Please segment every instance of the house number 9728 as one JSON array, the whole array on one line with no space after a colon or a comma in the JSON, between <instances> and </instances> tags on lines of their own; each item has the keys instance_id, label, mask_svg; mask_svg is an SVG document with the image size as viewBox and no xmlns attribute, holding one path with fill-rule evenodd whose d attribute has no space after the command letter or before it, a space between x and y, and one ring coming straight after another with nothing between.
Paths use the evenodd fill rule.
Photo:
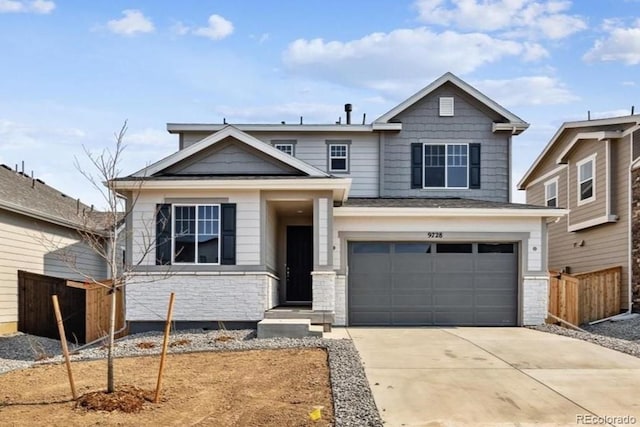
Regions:
<instances>
[{"instance_id":1,"label":"house number 9728","mask_svg":"<svg viewBox=\"0 0 640 427\"><path fill-rule=\"evenodd\" d=\"M427 235L428 238L433 239L438 239L443 238L443 233L441 232L428 232Z\"/></svg>"}]
</instances>

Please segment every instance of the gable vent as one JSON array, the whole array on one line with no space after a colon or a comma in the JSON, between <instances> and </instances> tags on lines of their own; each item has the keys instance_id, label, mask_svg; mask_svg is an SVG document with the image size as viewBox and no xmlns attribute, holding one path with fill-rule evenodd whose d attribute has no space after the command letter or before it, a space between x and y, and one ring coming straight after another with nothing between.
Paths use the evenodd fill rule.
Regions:
<instances>
[{"instance_id":1,"label":"gable vent","mask_svg":"<svg viewBox=\"0 0 640 427\"><path fill-rule=\"evenodd\" d=\"M454 98L452 97L440 97L439 100L439 115L442 116L454 116Z\"/></svg>"}]
</instances>

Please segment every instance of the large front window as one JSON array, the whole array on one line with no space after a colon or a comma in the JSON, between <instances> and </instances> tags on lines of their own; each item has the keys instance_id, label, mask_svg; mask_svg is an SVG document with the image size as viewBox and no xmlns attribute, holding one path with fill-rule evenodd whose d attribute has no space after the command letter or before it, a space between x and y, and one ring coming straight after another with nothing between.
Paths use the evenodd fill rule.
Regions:
<instances>
[{"instance_id":1,"label":"large front window","mask_svg":"<svg viewBox=\"0 0 640 427\"><path fill-rule=\"evenodd\" d=\"M468 188L468 169L469 165L468 158L468 144L424 144L423 148L424 158L424 188Z\"/></svg>"},{"instance_id":2,"label":"large front window","mask_svg":"<svg viewBox=\"0 0 640 427\"><path fill-rule=\"evenodd\" d=\"M219 205L174 205L173 238L174 245L173 250L174 263L219 264L220 244L220 226Z\"/></svg>"}]
</instances>

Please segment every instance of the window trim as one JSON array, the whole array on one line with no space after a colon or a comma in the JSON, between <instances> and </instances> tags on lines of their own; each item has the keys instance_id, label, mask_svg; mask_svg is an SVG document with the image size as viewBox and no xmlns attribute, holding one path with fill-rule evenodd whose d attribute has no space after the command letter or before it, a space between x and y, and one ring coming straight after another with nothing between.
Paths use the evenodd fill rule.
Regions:
<instances>
[{"instance_id":1,"label":"window trim","mask_svg":"<svg viewBox=\"0 0 640 427\"><path fill-rule=\"evenodd\" d=\"M184 203L171 204L171 261L172 265L221 265L222 252L221 254L222 247L221 228L222 223L221 212L222 213L221 204L206 204ZM218 263L203 263L197 262L198 258L198 239L197 241L198 233L198 208L201 206L208 206L217 207L218 211L218 227L217 231L218 241ZM175 226L176 216L175 211L176 207L195 207L195 214L196 234L194 262L177 262L175 259Z\"/></svg>"},{"instance_id":2,"label":"window trim","mask_svg":"<svg viewBox=\"0 0 640 427\"><path fill-rule=\"evenodd\" d=\"M470 169L469 160L469 143L465 142L424 142L422 146L422 173L423 189L428 190L469 190L469 167ZM445 146L445 185L442 187L429 187L425 186L425 147L428 145L434 146L441 145ZM466 171L465 176L466 182L466 186L462 187L448 187L448 169L449 165L447 163L448 157L448 146L453 146L455 145L466 146Z\"/></svg>"},{"instance_id":3,"label":"window trim","mask_svg":"<svg viewBox=\"0 0 640 427\"><path fill-rule=\"evenodd\" d=\"M596 201L596 176L597 152L582 159L576 163L576 175L577 205L580 206ZM592 175L590 179L592 180L592 196L585 199L581 199L581 184L589 180L581 180L580 172L581 166L586 164L592 161Z\"/></svg>"},{"instance_id":4,"label":"window trim","mask_svg":"<svg viewBox=\"0 0 640 427\"><path fill-rule=\"evenodd\" d=\"M296 153L295 147L297 143L297 140L271 140L270 142L273 147L277 149L279 149L278 146L290 146L291 148L291 156L295 157L295 151ZM287 154L290 154L281 150L279 150Z\"/></svg>"},{"instance_id":5,"label":"window trim","mask_svg":"<svg viewBox=\"0 0 640 427\"><path fill-rule=\"evenodd\" d=\"M544 184L544 188L545 206L551 207L548 202L554 198L556 199L556 205L552 207L559 207L559 177L555 177L546 181ZM555 196L552 198L549 197L549 188L551 184L555 184Z\"/></svg>"},{"instance_id":6,"label":"window trim","mask_svg":"<svg viewBox=\"0 0 640 427\"><path fill-rule=\"evenodd\" d=\"M350 173L350 149L351 141L347 140L326 140L327 148L327 169L329 172L340 173ZM346 155L343 157L336 157L332 156L331 151L331 146L344 146L346 150ZM332 159L345 159L345 169L334 169L332 166Z\"/></svg>"}]
</instances>

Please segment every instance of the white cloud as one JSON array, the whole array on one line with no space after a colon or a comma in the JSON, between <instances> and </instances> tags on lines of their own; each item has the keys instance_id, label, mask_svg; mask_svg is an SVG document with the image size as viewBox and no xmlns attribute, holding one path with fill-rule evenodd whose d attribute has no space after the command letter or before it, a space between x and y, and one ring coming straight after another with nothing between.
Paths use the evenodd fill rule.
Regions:
<instances>
[{"instance_id":1,"label":"white cloud","mask_svg":"<svg viewBox=\"0 0 640 427\"><path fill-rule=\"evenodd\" d=\"M484 65L497 62L505 57L521 57L526 60L538 59L547 55L546 50L539 45L495 38L487 34L475 33L462 34L451 31L436 33L424 27L412 29L400 29L387 33L373 33L358 39L345 42L333 41L298 39L291 43L283 54L283 61L290 70L303 72L309 75L348 84L385 91L414 90L428 79L448 71L452 71L459 74L466 74Z\"/></svg>"},{"instance_id":2,"label":"white cloud","mask_svg":"<svg viewBox=\"0 0 640 427\"><path fill-rule=\"evenodd\" d=\"M54 10L56 6L53 1L45 0L35 0L31 1L17 0L0 0L0 13L25 13L48 14Z\"/></svg>"},{"instance_id":3,"label":"white cloud","mask_svg":"<svg viewBox=\"0 0 640 427\"><path fill-rule=\"evenodd\" d=\"M635 81L624 81L621 83L624 87L625 86L635 87L637 85Z\"/></svg>"},{"instance_id":4,"label":"white cloud","mask_svg":"<svg viewBox=\"0 0 640 427\"><path fill-rule=\"evenodd\" d=\"M329 104L305 102L285 102L283 103L246 107L222 106L216 106L216 113L222 117L225 117L228 123L261 123L259 122L271 123L284 121L288 123L299 123L301 115L305 123L333 120L338 118L343 112L343 104Z\"/></svg>"},{"instance_id":5,"label":"white cloud","mask_svg":"<svg viewBox=\"0 0 640 427\"><path fill-rule=\"evenodd\" d=\"M566 86L554 78L546 76L529 76L506 80L486 80L476 83L475 86L492 98L499 99L501 104L508 106L545 105L553 105L570 103L581 99L572 93Z\"/></svg>"},{"instance_id":6,"label":"white cloud","mask_svg":"<svg viewBox=\"0 0 640 427\"><path fill-rule=\"evenodd\" d=\"M127 9L122 12L125 17L108 21L107 28L113 33L127 36L131 36L140 33L152 33L155 29L154 25L151 20L144 16L144 15L140 10L132 9Z\"/></svg>"},{"instance_id":7,"label":"white cloud","mask_svg":"<svg viewBox=\"0 0 640 427\"><path fill-rule=\"evenodd\" d=\"M200 36L206 37L213 40L219 40L223 39L227 37L233 33L234 29L232 22L217 14L214 14L209 17L207 27L201 27L194 30L193 33Z\"/></svg>"},{"instance_id":8,"label":"white cloud","mask_svg":"<svg viewBox=\"0 0 640 427\"><path fill-rule=\"evenodd\" d=\"M571 6L571 1L547 0L536 1L532 0L417 0L415 4L419 14L419 20L429 24L456 28L467 31L478 31L493 32L498 31L509 32L513 35L554 39L560 39L587 28L586 23L581 17L565 13Z\"/></svg>"},{"instance_id":9,"label":"white cloud","mask_svg":"<svg viewBox=\"0 0 640 427\"><path fill-rule=\"evenodd\" d=\"M171 31L175 34L182 36L187 34L190 30L191 29L180 21L178 21L171 27Z\"/></svg>"},{"instance_id":10,"label":"white cloud","mask_svg":"<svg viewBox=\"0 0 640 427\"><path fill-rule=\"evenodd\" d=\"M157 148L161 147L165 148L170 147L177 149L177 138L173 135L165 131L152 128L146 128L144 129L126 134L124 140L125 145L130 146L152 146Z\"/></svg>"},{"instance_id":11,"label":"white cloud","mask_svg":"<svg viewBox=\"0 0 640 427\"><path fill-rule=\"evenodd\" d=\"M586 62L605 61L617 61L622 62L628 65L635 65L640 64L640 19L638 19L632 27L622 27L614 25L614 21L608 20L603 23L603 28L608 34L603 38L596 41L593 47L582 57Z\"/></svg>"}]
</instances>

